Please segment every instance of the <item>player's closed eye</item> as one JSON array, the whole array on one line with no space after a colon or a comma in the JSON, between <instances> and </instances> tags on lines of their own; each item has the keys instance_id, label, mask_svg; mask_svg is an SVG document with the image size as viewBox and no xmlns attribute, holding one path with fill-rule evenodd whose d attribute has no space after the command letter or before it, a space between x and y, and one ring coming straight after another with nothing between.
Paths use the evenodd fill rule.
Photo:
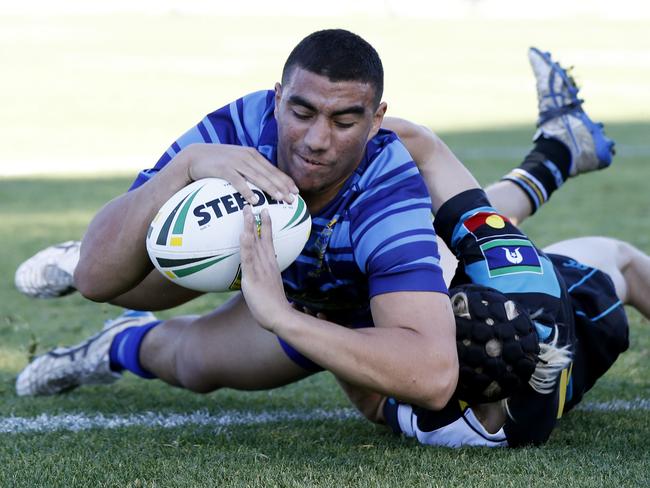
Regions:
<instances>
[{"instance_id":1,"label":"player's closed eye","mask_svg":"<svg viewBox=\"0 0 650 488\"><path fill-rule=\"evenodd\" d=\"M301 120L305 120L309 119L312 115L311 113L303 113L292 110L293 115L298 119Z\"/></svg>"},{"instance_id":2,"label":"player's closed eye","mask_svg":"<svg viewBox=\"0 0 650 488\"><path fill-rule=\"evenodd\" d=\"M353 127L355 124L354 122L350 122L334 121L335 125L339 128L341 128L345 129Z\"/></svg>"}]
</instances>

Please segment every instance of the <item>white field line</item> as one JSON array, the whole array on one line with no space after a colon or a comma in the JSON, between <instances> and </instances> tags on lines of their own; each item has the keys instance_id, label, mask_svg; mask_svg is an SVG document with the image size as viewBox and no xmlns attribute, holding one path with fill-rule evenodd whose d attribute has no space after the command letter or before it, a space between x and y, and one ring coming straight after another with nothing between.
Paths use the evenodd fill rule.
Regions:
<instances>
[{"instance_id":1,"label":"white field line","mask_svg":"<svg viewBox=\"0 0 650 488\"><path fill-rule=\"evenodd\" d=\"M13 433L67 431L79 431L91 429L113 429L127 427L140 426L158 428L172 428L190 425L205 426L218 428L242 425L251 425L271 423L276 422L346 420L362 417L353 409L346 409L328 410L317 409L309 411L291 411L283 410L259 413L240 411L224 411L219 414L211 414L206 411L198 411L187 413L160 413L148 412L125 415L112 415L77 413L53 415L44 413L34 417L0 417L0 433Z\"/></svg>"},{"instance_id":2,"label":"white field line","mask_svg":"<svg viewBox=\"0 0 650 488\"><path fill-rule=\"evenodd\" d=\"M20 417L16 416L0 417L0 433L7 434L30 433L40 433L58 431L71 431L75 432L92 429L112 429L128 427L173 428L191 425L218 428L246 425L255 425L279 422L290 422L294 421L305 422L362 419L355 409L349 409L298 411L283 410L258 413L235 410L214 414L204 411L198 411L187 413L159 413L149 412L125 415L114 415L75 413L53 415L44 413L34 417ZM586 402L575 408L578 410L603 412L650 411L650 399L638 398L630 401L620 400L605 402Z\"/></svg>"},{"instance_id":3,"label":"white field line","mask_svg":"<svg viewBox=\"0 0 650 488\"><path fill-rule=\"evenodd\" d=\"M604 402L587 402L576 405L576 410L594 412L617 411L615 412L636 411L650 411L650 399L637 398L633 400L615 400Z\"/></svg>"}]
</instances>

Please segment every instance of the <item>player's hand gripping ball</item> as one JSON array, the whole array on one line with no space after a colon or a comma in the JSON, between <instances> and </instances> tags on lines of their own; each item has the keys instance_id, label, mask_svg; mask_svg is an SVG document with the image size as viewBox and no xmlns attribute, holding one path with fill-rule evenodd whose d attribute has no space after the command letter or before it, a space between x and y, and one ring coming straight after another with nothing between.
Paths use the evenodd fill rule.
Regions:
<instances>
[{"instance_id":1,"label":"player's hand gripping ball","mask_svg":"<svg viewBox=\"0 0 650 488\"><path fill-rule=\"evenodd\" d=\"M153 265L167 278L182 287L205 292L219 292L239 289L241 275L239 239L243 229L243 207L248 204L229 182L216 178L207 178L194 182L176 193L163 205L151 224L147 234L146 247ZM279 268L283 271L298 257L308 239L311 227L311 219L304 200L298 195L292 203L276 200L249 183L252 190L260 198L253 208L256 214L263 208L268 209L273 225L273 241Z\"/></svg>"}]
</instances>

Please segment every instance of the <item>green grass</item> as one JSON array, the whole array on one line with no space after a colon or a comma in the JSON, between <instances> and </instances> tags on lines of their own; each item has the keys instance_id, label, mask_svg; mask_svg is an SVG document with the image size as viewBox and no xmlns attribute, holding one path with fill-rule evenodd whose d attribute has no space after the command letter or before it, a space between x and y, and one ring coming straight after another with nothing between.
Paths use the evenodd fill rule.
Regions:
<instances>
[{"instance_id":1,"label":"green grass","mask_svg":"<svg viewBox=\"0 0 650 488\"><path fill-rule=\"evenodd\" d=\"M650 253L650 224L647 192L650 122L644 109L650 105L647 22L585 21L438 21L394 18L306 19L246 19L245 27L237 20L203 16L129 14L104 16L0 17L0 57L3 67L0 130L7 143L0 145L0 175L7 164L26 164L35 160L53 161L47 177L0 179L0 227L3 237L0 279L0 418L75 413L121 415L151 411L170 413L245 411L253 412L349 408L330 374L320 374L296 384L269 392L242 393L227 390L200 396L128 375L112 388L88 387L54 398L17 399L12 385L33 347L40 353L56 345L74 343L100 328L102 321L119 313L115 307L87 302L77 295L51 301L31 301L14 290L12 278L18 263L46 245L81 236L91 216L108 200L128 187L131 177L55 177L57 160L144 155L147 167L171 140L209 111L247 91L273 86L286 53L299 36L317 28L335 25L351 28L370 39L382 54L387 71L386 96L392 114L406 116L437 129L484 184L497 179L524 155L533 129L534 93L524 51L531 44L550 49L578 66L591 112L608 121L609 133L618 140L619 153L614 169L572 180L524 228L539 245L578 235L603 234L621 237ZM647 443L650 438L650 411L602 412L575 411L562 421L546 446L538 449L505 450L428 448L392 435L360 419L277 423L220 428L195 426L167 429L137 427L39 434L0 434L0 486L568 486L644 486L650 483ZM631 311L631 347L585 399L587 403L650 398L650 323ZM225 298L214 294L160 316L209 311Z\"/></svg>"},{"instance_id":2,"label":"green grass","mask_svg":"<svg viewBox=\"0 0 650 488\"><path fill-rule=\"evenodd\" d=\"M536 479L545 485L598 486L638 486L647 484L650 467L645 451L650 434L650 411L596 412L576 411L563 420L545 448L510 450L465 449L458 451L423 447L392 435L360 419L267 424L220 428L195 426L167 429L141 427L41 434L5 434L0 449L0 486L96 485L101 486L195 486L199 485L268 486L526 486ZM51 179L9 179L0 183L0 223L7 238L1 268L0 301L3 305L0 317L0 416L78 413L126 414L151 411L174 413L206 411L216 416L225 411L273 412L282 410L341 409L349 406L330 375L320 374L294 385L269 392L244 393L229 391L198 395L129 376L112 387L90 387L55 398L18 399L13 392L13 377L26 364L29 344L36 344L39 352L59 344L75 342L99 328L102 320L119 313L114 307L86 302L78 295L52 301L33 301L15 292L10 278L19 262L47 244L81 235L88 220L102 203L128 186L128 178ZM644 159L621 156L613 169L573 180L554 196L552 203L524 225L527 232L540 244L575 235L608 234L623 237L650 253L650 223L644 214L648 208L642 177L648 172ZM650 397L650 323L631 311L632 347L585 399L590 402ZM452 146L465 151L486 146L486 141L498 140L518 148L527 129L493 130L488 137L473 132L444 134ZM500 176L513 162L476 158L467 162L484 184ZM610 128L624 146L642 143L637 134L649 129L650 125L624 124ZM185 312L207 311L224 298L215 294L162 316Z\"/></svg>"}]
</instances>

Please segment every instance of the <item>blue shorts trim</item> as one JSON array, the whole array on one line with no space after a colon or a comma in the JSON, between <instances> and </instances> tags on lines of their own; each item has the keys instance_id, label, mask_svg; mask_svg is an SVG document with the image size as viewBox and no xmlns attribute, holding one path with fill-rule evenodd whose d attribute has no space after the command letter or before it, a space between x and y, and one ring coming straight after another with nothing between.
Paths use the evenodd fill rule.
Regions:
<instances>
[{"instance_id":1,"label":"blue shorts trim","mask_svg":"<svg viewBox=\"0 0 650 488\"><path fill-rule=\"evenodd\" d=\"M320 366L303 355L296 350L290 345L278 336L278 340L286 355L299 366L308 371L313 372L318 372L325 370Z\"/></svg>"}]
</instances>

